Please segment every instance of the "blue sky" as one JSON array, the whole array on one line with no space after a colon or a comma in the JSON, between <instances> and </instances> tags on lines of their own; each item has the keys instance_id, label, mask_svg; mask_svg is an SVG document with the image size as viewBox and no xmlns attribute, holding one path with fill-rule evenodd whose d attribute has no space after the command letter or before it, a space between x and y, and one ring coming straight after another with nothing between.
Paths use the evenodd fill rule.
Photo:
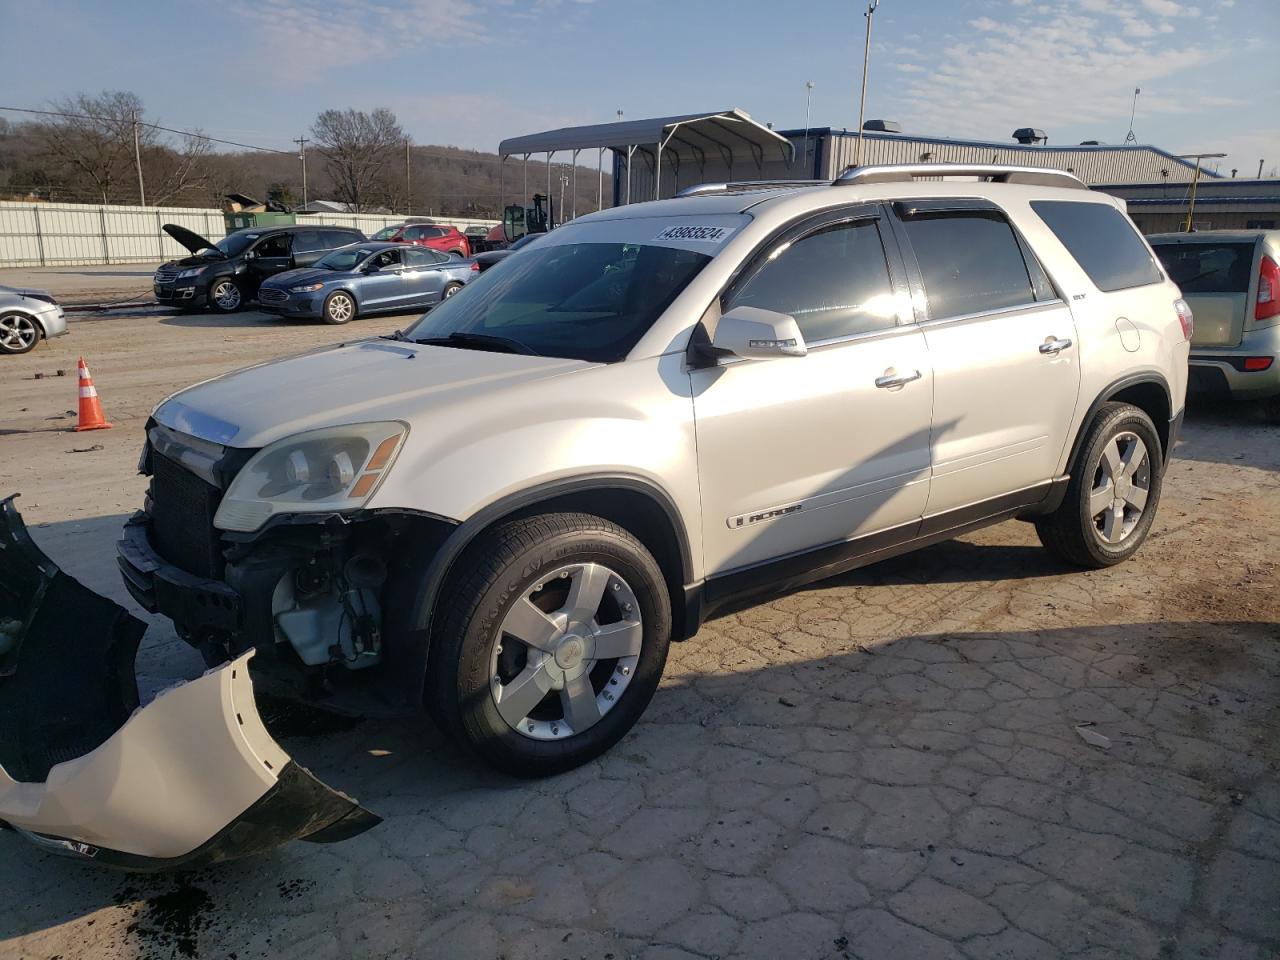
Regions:
<instances>
[{"instance_id":1,"label":"blue sky","mask_svg":"<svg viewBox=\"0 0 1280 960\"><path fill-rule=\"evenodd\" d=\"M805 80L814 80L812 125L856 128L865 0L219 0L155 3L0 0L0 58L6 65L1 104L32 107L81 90L128 89L140 94L153 120L283 149L326 107L391 107L417 143L446 143L492 150L501 138L556 126L613 120L619 108L632 118L737 106L781 128L804 126ZM1255 176L1259 159L1280 167L1279 0L883 0L875 21L867 116L895 119L909 132L1003 140L1018 126L1041 126L1055 143L1124 140L1133 89L1142 87L1135 128L1139 140L1177 152L1227 151L1221 168Z\"/></svg>"}]
</instances>

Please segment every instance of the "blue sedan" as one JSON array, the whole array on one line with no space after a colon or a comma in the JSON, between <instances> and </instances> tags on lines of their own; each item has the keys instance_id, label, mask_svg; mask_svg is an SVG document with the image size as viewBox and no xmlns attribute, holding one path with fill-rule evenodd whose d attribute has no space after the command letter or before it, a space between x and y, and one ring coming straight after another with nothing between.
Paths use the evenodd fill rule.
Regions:
<instances>
[{"instance_id":1,"label":"blue sedan","mask_svg":"<svg viewBox=\"0 0 1280 960\"><path fill-rule=\"evenodd\" d=\"M383 312L407 312L431 306L453 295L480 272L474 260L463 259L423 247L383 242L365 242L337 248L308 268L292 270L275 275L261 285L258 297L261 309L287 317L320 318L331 324L343 324L361 315Z\"/></svg>"}]
</instances>

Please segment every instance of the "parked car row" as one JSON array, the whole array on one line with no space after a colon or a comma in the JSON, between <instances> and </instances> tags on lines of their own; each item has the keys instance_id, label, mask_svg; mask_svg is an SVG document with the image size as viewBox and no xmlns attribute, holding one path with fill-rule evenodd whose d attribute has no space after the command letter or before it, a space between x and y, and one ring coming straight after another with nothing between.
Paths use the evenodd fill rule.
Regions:
<instances>
[{"instance_id":1,"label":"parked car row","mask_svg":"<svg viewBox=\"0 0 1280 960\"><path fill-rule=\"evenodd\" d=\"M257 300L260 308L283 316L320 318L339 325L364 314L425 308L453 294L479 272L478 264L468 258L467 239L457 228L405 223L378 232L387 239L368 241L358 229L336 226L290 225L238 230L215 242L172 223L163 229L192 255L162 265L155 273L152 289L158 301L188 309L206 308L227 314L240 310L249 300Z\"/></svg>"}]
</instances>

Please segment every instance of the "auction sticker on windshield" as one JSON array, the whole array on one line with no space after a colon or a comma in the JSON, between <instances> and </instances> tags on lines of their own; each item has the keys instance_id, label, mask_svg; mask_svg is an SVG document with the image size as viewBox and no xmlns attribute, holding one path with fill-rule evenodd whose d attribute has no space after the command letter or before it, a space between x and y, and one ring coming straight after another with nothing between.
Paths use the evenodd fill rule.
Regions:
<instances>
[{"instance_id":1,"label":"auction sticker on windshield","mask_svg":"<svg viewBox=\"0 0 1280 960\"><path fill-rule=\"evenodd\" d=\"M654 239L658 241L668 240L709 242L718 244L722 242L733 232L731 228L719 226L684 225L686 226L670 226L661 231Z\"/></svg>"}]
</instances>

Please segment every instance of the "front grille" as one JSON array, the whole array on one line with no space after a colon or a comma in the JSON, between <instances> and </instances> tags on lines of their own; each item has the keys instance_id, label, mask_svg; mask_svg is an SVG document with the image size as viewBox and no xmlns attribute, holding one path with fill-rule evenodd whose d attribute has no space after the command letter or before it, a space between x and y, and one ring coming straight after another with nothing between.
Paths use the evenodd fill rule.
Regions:
<instances>
[{"instance_id":1,"label":"front grille","mask_svg":"<svg viewBox=\"0 0 1280 960\"><path fill-rule=\"evenodd\" d=\"M166 560L193 575L214 579L221 578L223 565L218 532L212 524L221 496L221 490L153 450L151 458L152 473L151 490L151 538L153 547Z\"/></svg>"},{"instance_id":2,"label":"front grille","mask_svg":"<svg viewBox=\"0 0 1280 960\"><path fill-rule=\"evenodd\" d=\"M259 301L264 304L271 303L284 304L288 299L288 292L282 289L267 287L262 287L259 291Z\"/></svg>"},{"instance_id":3,"label":"front grille","mask_svg":"<svg viewBox=\"0 0 1280 960\"><path fill-rule=\"evenodd\" d=\"M179 274L181 268L177 266L170 266L166 265L157 269L154 276L155 283L168 284L174 282Z\"/></svg>"}]
</instances>

